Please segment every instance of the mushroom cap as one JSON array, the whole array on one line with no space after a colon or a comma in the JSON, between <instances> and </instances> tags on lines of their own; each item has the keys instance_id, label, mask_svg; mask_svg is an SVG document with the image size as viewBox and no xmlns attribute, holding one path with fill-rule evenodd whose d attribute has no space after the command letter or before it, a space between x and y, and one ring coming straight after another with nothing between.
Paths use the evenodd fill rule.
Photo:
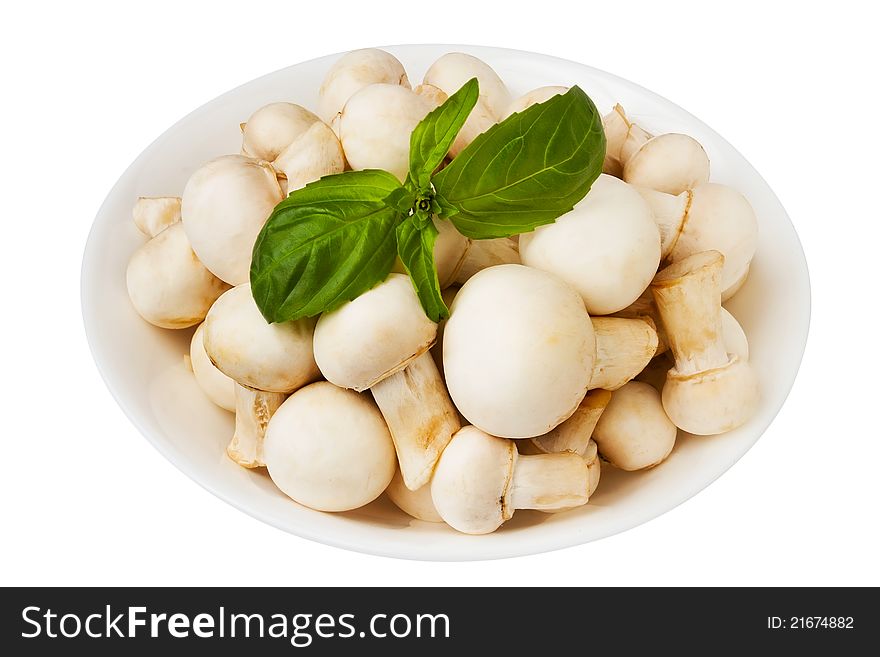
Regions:
<instances>
[{"instance_id":1,"label":"mushroom cap","mask_svg":"<svg viewBox=\"0 0 880 657\"><path fill-rule=\"evenodd\" d=\"M656 389L647 383L632 381L614 392L593 433L593 437L603 457L618 468L630 471L651 467L663 461L673 449L678 429L667 416L661 402L661 396Z\"/></svg>"},{"instance_id":2,"label":"mushroom cap","mask_svg":"<svg viewBox=\"0 0 880 657\"><path fill-rule=\"evenodd\" d=\"M709 159L703 147L692 137L677 133L668 133L651 138L625 162L623 169L623 178L626 182L675 195L709 181Z\"/></svg>"},{"instance_id":3,"label":"mushroom cap","mask_svg":"<svg viewBox=\"0 0 880 657\"><path fill-rule=\"evenodd\" d=\"M435 508L431 494L431 487L430 482L415 491L409 489L405 484L401 472L398 468L386 491L389 498L396 506L414 518L429 522L444 522Z\"/></svg>"},{"instance_id":4,"label":"mushroom cap","mask_svg":"<svg viewBox=\"0 0 880 657\"><path fill-rule=\"evenodd\" d=\"M458 52L452 52L443 55L434 62L425 74L423 82L439 88L450 96L472 78L478 78L480 96L485 98L487 107L497 121L502 116L511 101L511 95L505 84L494 70L486 63L474 56Z\"/></svg>"},{"instance_id":5,"label":"mushroom cap","mask_svg":"<svg viewBox=\"0 0 880 657\"><path fill-rule=\"evenodd\" d=\"M757 246L758 224L754 211L745 197L729 186L713 183L704 183L692 189L689 208L682 230L670 253L670 260L674 262L696 253L708 250L717 250L725 256L721 277L722 294L736 285L747 271Z\"/></svg>"},{"instance_id":6,"label":"mushroom cap","mask_svg":"<svg viewBox=\"0 0 880 657\"><path fill-rule=\"evenodd\" d=\"M491 533L513 514L506 499L517 457L517 451L513 442L492 436L473 426L465 426L456 433L440 457L430 485L432 498L435 508L444 521L458 531L470 534L482 534Z\"/></svg>"},{"instance_id":7,"label":"mushroom cap","mask_svg":"<svg viewBox=\"0 0 880 657\"><path fill-rule=\"evenodd\" d=\"M759 392L757 377L747 362L733 355L727 366L690 374L682 375L674 368L669 371L662 393L662 403L667 415L675 425L687 432L698 435L714 435L735 429L745 423L753 414L758 404Z\"/></svg>"},{"instance_id":8,"label":"mushroom cap","mask_svg":"<svg viewBox=\"0 0 880 657\"><path fill-rule=\"evenodd\" d=\"M603 315L619 311L633 303L648 286L657 270L660 260L660 235L649 205L635 189L611 175L601 174L585 197L573 209L552 223L520 236L519 251L524 264L556 274L575 288L581 295L590 315Z\"/></svg>"},{"instance_id":9,"label":"mushroom cap","mask_svg":"<svg viewBox=\"0 0 880 657\"><path fill-rule=\"evenodd\" d=\"M227 291L215 303L209 312L204 325L204 347L212 362L225 374L244 386L270 392L289 393L321 377L313 355L313 334L316 320L312 318L270 324L263 317L252 297L250 285L244 284Z\"/></svg>"},{"instance_id":10,"label":"mushroom cap","mask_svg":"<svg viewBox=\"0 0 880 657\"><path fill-rule=\"evenodd\" d=\"M369 396L342 389L326 382L318 382L298 390L279 407L269 422L263 446L263 457L272 481L287 495L301 504L322 511L343 511L361 507L378 497L387 487L395 472L396 458L390 433L381 414Z\"/></svg>"},{"instance_id":11,"label":"mushroom cap","mask_svg":"<svg viewBox=\"0 0 880 657\"><path fill-rule=\"evenodd\" d=\"M512 101L507 107L500 119L503 120L515 113L521 112L536 104L542 103L557 95L564 94L570 89L568 87L560 86L544 86L532 90Z\"/></svg>"},{"instance_id":12,"label":"mushroom cap","mask_svg":"<svg viewBox=\"0 0 880 657\"><path fill-rule=\"evenodd\" d=\"M166 228L135 251L128 264L126 272L126 284L130 298L135 309L145 320L161 328L178 329L195 325L203 320L214 302L228 287L202 264L193 251L181 224L177 222Z\"/></svg>"},{"instance_id":13,"label":"mushroom cap","mask_svg":"<svg viewBox=\"0 0 880 657\"><path fill-rule=\"evenodd\" d=\"M444 370L450 395L459 410L469 422L492 435L510 438L528 438L545 434L573 414L587 391L596 355L596 345L592 324L577 291L552 274L520 265L510 264L484 269L469 280L456 295L444 333L443 352Z\"/></svg>"},{"instance_id":14,"label":"mushroom cap","mask_svg":"<svg viewBox=\"0 0 880 657\"><path fill-rule=\"evenodd\" d=\"M391 54L380 49L367 48L349 52L334 63L325 77L319 90L318 113L325 121L330 122L341 111L348 100L357 92L368 85L380 83L398 85L410 89L410 83L402 63Z\"/></svg>"},{"instance_id":15,"label":"mushroom cap","mask_svg":"<svg viewBox=\"0 0 880 657\"><path fill-rule=\"evenodd\" d=\"M388 84L372 84L355 93L346 103L341 116L339 127L339 136L347 161L354 170L377 168L387 170L403 182L409 169L409 151L411 134L420 121L435 107L428 98L417 94L407 87Z\"/></svg>"},{"instance_id":16,"label":"mushroom cap","mask_svg":"<svg viewBox=\"0 0 880 657\"><path fill-rule=\"evenodd\" d=\"M253 247L257 236L273 209L283 198L274 170L267 163L239 155L226 155L215 159L202 166L190 178L183 193L181 205L182 223L193 249L205 266L219 278L232 285L239 285L248 281Z\"/></svg>"},{"instance_id":17,"label":"mushroom cap","mask_svg":"<svg viewBox=\"0 0 880 657\"><path fill-rule=\"evenodd\" d=\"M320 120L316 120L308 128L285 147L279 154L273 163L273 167L279 174L283 174L287 181L286 190L288 194L326 175L341 173L345 167L345 156L339 139L329 126Z\"/></svg>"},{"instance_id":18,"label":"mushroom cap","mask_svg":"<svg viewBox=\"0 0 880 657\"><path fill-rule=\"evenodd\" d=\"M195 379L200 387L206 395L214 404L231 412L235 412L235 381L223 373L212 363L205 350L203 340L204 324L200 324L192 336L190 348L190 359Z\"/></svg>"},{"instance_id":19,"label":"mushroom cap","mask_svg":"<svg viewBox=\"0 0 880 657\"><path fill-rule=\"evenodd\" d=\"M322 314L315 329L314 351L317 364L325 378L338 386L361 391L405 368L407 364L429 349L436 339L437 325L425 315L409 277L402 274L390 274L384 281L365 293L335 310Z\"/></svg>"},{"instance_id":20,"label":"mushroom cap","mask_svg":"<svg viewBox=\"0 0 880 657\"><path fill-rule=\"evenodd\" d=\"M296 104L285 102L275 102L261 107L249 117L242 131L242 155L268 161L272 161L292 142L310 127L314 123L320 120L315 114Z\"/></svg>"}]
</instances>

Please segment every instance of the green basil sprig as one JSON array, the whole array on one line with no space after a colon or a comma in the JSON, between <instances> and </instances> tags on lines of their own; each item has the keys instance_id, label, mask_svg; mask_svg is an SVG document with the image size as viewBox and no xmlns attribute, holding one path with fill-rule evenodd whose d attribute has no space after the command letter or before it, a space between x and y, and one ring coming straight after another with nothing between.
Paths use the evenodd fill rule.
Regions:
<instances>
[{"instance_id":1,"label":"green basil sprig","mask_svg":"<svg viewBox=\"0 0 880 657\"><path fill-rule=\"evenodd\" d=\"M476 78L471 80L421 121L411 136L409 173L403 185L389 172L377 170L350 171L325 177L293 192L272 211L255 244L250 274L253 297L268 322L280 322L321 314L359 296L386 278L398 254L409 274L426 314L435 322L449 315L442 299L433 252L438 230L434 222L450 220L457 230L473 240L504 237L526 232L553 221L584 197L601 171L606 142L598 111L587 95L577 87L509 117L475 139L450 164L436 173L480 95Z\"/></svg>"}]
</instances>

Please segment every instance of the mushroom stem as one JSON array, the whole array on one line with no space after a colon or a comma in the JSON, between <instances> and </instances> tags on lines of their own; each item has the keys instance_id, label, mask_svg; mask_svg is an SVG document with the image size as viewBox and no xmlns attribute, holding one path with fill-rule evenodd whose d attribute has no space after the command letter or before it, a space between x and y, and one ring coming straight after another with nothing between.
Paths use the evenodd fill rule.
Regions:
<instances>
[{"instance_id":1,"label":"mushroom stem","mask_svg":"<svg viewBox=\"0 0 880 657\"><path fill-rule=\"evenodd\" d=\"M721 301L721 272L725 258L719 251L704 251L689 256L671 265L656 275L651 287L675 360L675 367L669 371L662 392L662 405L667 415L676 426L692 434L711 435L725 432L740 426L749 419L757 407L759 396L757 377L747 361L739 355L729 353L724 340Z\"/></svg>"},{"instance_id":2,"label":"mushroom stem","mask_svg":"<svg viewBox=\"0 0 880 657\"><path fill-rule=\"evenodd\" d=\"M285 394L255 390L236 383L235 390L235 429L233 437L226 450L227 454L233 461L246 468L254 468L263 466L263 444L267 427L272 416L286 398Z\"/></svg>"},{"instance_id":3,"label":"mushroom stem","mask_svg":"<svg viewBox=\"0 0 880 657\"><path fill-rule=\"evenodd\" d=\"M426 350L408 364L406 368L372 386L373 395L389 427L398 457L401 472L407 487L416 491L429 481L435 464L454 433L461 428L458 416L430 352Z\"/></svg>"},{"instance_id":4,"label":"mushroom stem","mask_svg":"<svg viewBox=\"0 0 880 657\"><path fill-rule=\"evenodd\" d=\"M323 176L342 172L346 164L341 143L331 128L320 120L316 120L313 124L281 151L273 163L273 167L279 175L287 180L287 194L317 180Z\"/></svg>"},{"instance_id":5,"label":"mushroom stem","mask_svg":"<svg viewBox=\"0 0 880 657\"><path fill-rule=\"evenodd\" d=\"M600 388L608 390L617 390L640 373L657 352L658 342L658 335L651 320L646 318L593 317L592 322L596 340L596 358L589 386L592 389Z\"/></svg>"},{"instance_id":6,"label":"mushroom stem","mask_svg":"<svg viewBox=\"0 0 880 657\"><path fill-rule=\"evenodd\" d=\"M724 257L719 251L706 251L687 258L667 267L656 276L651 287L679 373L685 375L725 366L729 360L723 337L721 313L721 290L720 283Z\"/></svg>"},{"instance_id":7,"label":"mushroom stem","mask_svg":"<svg viewBox=\"0 0 880 657\"><path fill-rule=\"evenodd\" d=\"M579 455L569 452L552 454L521 455L516 458L512 476L507 495L507 506L512 509L559 510L586 504L589 497L590 479L587 462Z\"/></svg>"},{"instance_id":8,"label":"mushroom stem","mask_svg":"<svg viewBox=\"0 0 880 657\"><path fill-rule=\"evenodd\" d=\"M667 258L675 246L684 225L693 196L689 189L676 196L643 187L635 187L650 205L661 236L661 259Z\"/></svg>"},{"instance_id":9,"label":"mushroom stem","mask_svg":"<svg viewBox=\"0 0 880 657\"><path fill-rule=\"evenodd\" d=\"M603 165L603 173L622 178L623 168L620 160L621 150L632 124L628 119L623 108L620 104L616 104L611 112L602 117L603 127L606 137L606 153Z\"/></svg>"},{"instance_id":10,"label":"mushroom stem","mask_svg":"<svg viewBox=\"0 0 880 657\"><path fill-rule=\"evenodd\" d=\"M612 395L610 391L602 389L597 389L589 391L578 408L570 418L546 434L530 439L519 441L517 445L526 449L520 449L520 454L531 454L569 452L584 456L588 448L593 431Z\"/></svg>"},{"instance_id":11,"label":"mushroom stem","mask_svg":"<svg viewBox=\"0 0 880 657\"><path fill-rule=\"evenodd\" d=\"M464 257L455 279L455 283L463 284L474 275L480 271L489 267L505 264L520 264L520 257L518 243L515 238L496 238L498 239L478 240L472 241Z\"/></svg>"}]
</instances>

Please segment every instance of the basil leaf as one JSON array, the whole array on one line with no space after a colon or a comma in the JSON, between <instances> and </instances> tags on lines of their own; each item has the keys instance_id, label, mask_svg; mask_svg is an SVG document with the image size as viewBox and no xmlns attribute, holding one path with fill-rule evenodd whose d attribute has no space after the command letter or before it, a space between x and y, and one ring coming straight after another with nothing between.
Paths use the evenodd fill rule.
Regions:
<instances>
[{"instance_id":1,"label":"basil leaf","mask_svg":"<svg viewBox=\"0 0 880 657\"><path fill-rule=\"evenodd\" d=\"M549 223L568 211L585 196L601 172L606 144L600 115L591 99L576 85L566 93L517 113L480 135L449 164L433 178L437 204L444 217L448 217L462 234L473 239L506 237L528 231Z\"/></svg>"},{"instance_id":2,"label":"basil leaf","mask_svg":"<svg viewBox=\"0 0 880 657\"><path fill-rule=\"evenodd\" d=\"M470 114L479 97L479 86L476 78L472 78L442 104L427 115L416 127L412 133L410 141L410 158L409 177L419 191L429 189L432 174L442 162L459 132Z\"/></svg>"},{"instance_id":3,"label":"basil leaf","mask_svg":"<svg viewBox=\"0 0 880 657\"><path fill-rule=\"evenodd\" d=\"M417 214L400 224L397 228L398 251L400 258L412 280L422 306L426 314L432 321L437 322L449 316L449 311L442 299L437 271L433 253L438 231L429 213Z\"/></svg>"},{"instance_id":4,"label":"basil leaf","mask_svg":"<svg viewBox=\"0 0 880 657\"><path fill-rule=\"evenodd\" d=\"M259 234L254 247L250 276L253 297L263 316L270 322L281 322L316 315L339 306L363 293L385 278L392 268L396 254L395 230L406 215L384 203L384 199L401 186L391 173L379 170L347 171L326 177L293 192L277 206Z\"/></svg>"}]
</instances>

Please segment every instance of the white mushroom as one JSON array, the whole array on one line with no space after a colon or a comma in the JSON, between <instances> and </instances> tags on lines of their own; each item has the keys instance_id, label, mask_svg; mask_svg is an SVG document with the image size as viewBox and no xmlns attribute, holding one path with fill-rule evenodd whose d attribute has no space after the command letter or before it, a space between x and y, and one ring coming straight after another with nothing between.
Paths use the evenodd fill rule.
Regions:
<instances>
[{"instance_id":1,"label":"white mushroom","mask_svg":"<svg viewBox=\"0 0 880 657\"><path fill-rule=\"evenodd\" d=\"M180 222L171 225L139 248L131 257L126 272L126 282L129 295L135 310L147 321L162 328L179 329L195 325L202 321L213 303L229 286L213 275L199 260L190 245Z\"/></svg>"},{"instance_id":2,"label":"white mushroom","mask_svg":"<svg viewBox=\"0 0 880 657\"><path fill-rule=\"evenodd\" d=\"M485 98L486 107L496 121L500 119L511 102L511 96L506 86L497 74L488 64L473 56L458 52L452 52L443 55L434 62L425 74L423 82L434 86L440 89L448 95L452 95L474 76L478 79L480 96Z\"/></svg>"},{"instance_id":3,"label":"white mushroom","mask_svg":"<svg viewBox=\"0 0 880 657\"><path fill-rule=\"evenodd\" d=\"M274 161L282 151L320 119L310 111L296 104L285 102L275 102L262 107L252 114L242 128L242 155L268 161Z\"/></svg>"},{"instance_id":4,"label":"white mushroom","mask_svg":"<svg viewBox=\"0 0 880 657\"><path fill-rule=\"evenodd\" d=\"M272 164L278 175L286 180L285 192L288 194L326 175L341 173L345 168L345 158L341 143L329 126L317 119L308 128L281 151Z\"/></svg>"},{"instance_id":5,"label":"white mushroom","mask_svg":"<svg viewBox=\"0 0 880 657\"><path fill-rule=\"evenodd\" d=\"M677 194L707 182L709 178L709 160L705 151L698 141L687 135L676 133L663 134L655 137L632 124L620 153L623 164L623 179L632 184L672 194Z\"/></svg>"},{"instance_id":6,"label":"white mushroom","mask_svg":"<svg viewBox=\"0 0 880 657\"><path fill-rule=\"evenodd\" d=\"M243 284L224 293L211 308L204 325L204 348L217 368L240 384L258 390L270 392L289 393L319 378L320 374L313 355L313 334L316 319L312 318L270 324L263 317L252 297L250 284Z\"/></svg>"},{"instance_id":7,"label":"white mushroom","mask_svg":"<svg viewBox=\"0 0 880 657\"><path fill-rule=\"evenodd\" d=\"M656 354L659 342L653 321L649 318L593 317L592 323L596 339L596 358L589 386L594 389L616 390L638 375Z\"/></svg>"},{"instance_id":8,"label":"white mushroom","mask_svg":"<svg viewBox=\"0 0 880 657\"><path fill-rule=\"evenodd\" d=\"M728 298L739 288L746 276L757 246L758 223L753 209L743 195L728 186L707 182L675 196L644 188L638 189L651 206L661 234L662 252L663 257L675 262L695 253L708 250L718 250L724 255L725 261L721 282L724 300Z\"/></svg>"},{"instance_id":9,"label":"white mushroom","mask_svg":"<svg viewBox=\"0 0 880 657\"><path fill-rule=\"evenodd\" d=\"M355 299L320 317L315 330L314 347L316 361L326 379L341 387L361 391L370 389L388 425L397 451L401 472L408 487L415 491L428 481L441 452L460 425L457 415L429 350L436 337L437 325L425 315L410 279L402 274L390 274L386 280Z\"/></svg>"},{"instance_id":10,"label":"white mushroom","mask_svg":"<svg viewBox=\"0 0 880 657\"><path fill-rule=\"evenodd\" d=\"M145 235L151 238L157 235L172 224L178 222L181 217L180 209L182 200L178 197L139 197L133 208L133 220L138 229Z\"/></svg>"},{"instance_id":11,"label":"white mushroom","mask_svg":"<svg viewBox=\"0 0 880 657\"><path fill-rule=\"evenodd\" d=\"M649 205L634 188L614 177L602 173L594 183L590 191L573 209L552 223L520 236L519 251L523 263L555 274L573 286L581 295L591 316L609 314L627 307L646 289L657 269L660 261L660 236Z\"/></svg>"},{"instance_id":12,"label":"white mushroom","mask_svg":"<svg viewBox=\"0 0 880 657\"><path fill-rule=\"evenodd\" d=\"M530 439L517 441L520 452L526 454L570 452L583 456L587 455L593 431L598 421L613 395L609 390L596 389L588 392L574 414L568 419L546 434Z\"/></svg>"},{"instance_id":13,"label":"white mushroom","mask_svg":"<svg viewBox=\"0 0 880 657\"><path fill-rule=\"evenodd\" d=\"M410 84L403 66L399 60L388 52L378 49L362 49L349 52L334 63L328 72L319 90L318 112L322 119L329 123L341 111L348 100L357 92L367 86L379 83L398 85L410 90Z\"/></svg>"},{"instance_id":14,"label":"white mushroom","mask_svg":"<svg viewBox=\"0 0 880 657\"><path fill-rule=\"evenodd\" d=\"M479 135L487 130L501 119L510 103L511 99L509 91L497 74L489 65L477 58L465 53L446 53L433 63L424 76L424 83L439 88L448 95L452 95L472 78L476 77L479 84L479 97L466 122L462 127L450 149L450 156L455 157Z\"/></svg>"},{"instance_id":15,"label":"white mushroom","mask_svg":"<svg viewBox=\"0 0 880 657\"><path fill-rule=\"evenodd\" d=\"M205 350L203 340L204 324L200 324L192 336L190 348L190 362L196 381L207 397L218 406L232 412L236 411L235 402L235 381L222 372L212 363Z\"/></svg>"},{"instance_id":16,"label":"white mushroom","mask_svg":"<svg viewBox=\"0 0 880 657\"><path fill-rule=\"evenodd\" d=\"M344 106L339 123L339 136L347 161L354 170L377 168L389 171L403 181L409 169L409 150L411 133L422 119L435 107L426 97L415 94L410 88L388 84L372 84L355 93Z\"/></svg>"},{"instance_id":17,"label":"white mushroom","mask_svg":"<svg viewBox=\"0 0 880 657\"><path fill-rule=\"evenodd\" d=\"M660 393L647 383L631 381L615 392L593 431L593 438L602 457L620 469L631 471L653 467L666 459L673 449L678 429L667 416L663 408Z\"/></svg>"},{"instance_id":18,"label":"white mushroom","mask_svg":"<svg viewBox=\"0 0 880 657\"><path fill-rule=\"evenodd\" d=\"M663 406L670 419L680 428L693 434L706 435L721 433L738 427L750 418L758 405L758 384L756 376L746 360L729 353L724 343L721 307L721 275L724 257L719 251L707 251L692 255L669 266L657 274L651 287L675 360L675 367L670 370L662 394Z\"/></svg>"},{"instance_id":19,"label":"white mushroom","mask_svg":"<svg viewBox=\"0 0 880 657\"><path fill-rule=\"evenodd\" d=\"M552 274L520 265L503 265L483 270L468 281L456 295L444 333L443 348L444 371L450 394L460 412L474 425L493 435L509 438L527 438L543 435L570 417L577 409L587 391L596 357L596 343L590 319L577 292Z\"/></svg>"},{"instance_id":20,"label":"white mushroom","mask_svg":"<svg viewBox=\"0 0 880 657\"><path fill-rule=\"evenodd\" d=\"M586 461L578 455L568 452L555 454L519 455L514 441L494 437L472 426L466 426L457 432L441 456L431 483L431 493L435 508L445 522L457 530L469 534L485 534L494 531L513 515L515 509L560 510L585 504L589 499L590 475Z\"/></svg>"},{"instance_id":21,"label":"white mushroom","mask_svg":"<svg viewBox=\"0 0 880 657\"><path fill-rule=\"evenodd\" d=\"M570 89L568 87L560 86L544 86L532 90L512 101L499 119L503 120L515 113L521 112L536 104L542 103L557 95L564 94Z\"/></svg>"},{"instance_id":22,"label":"white mushroom","mask_svg":"<svg viewBox=\"0 0 880 657\"><path fill-rule=\"evenodd\" d=\"M387 488L386 492L390 500L399 508L414 518L429 522L443 522L433 503L430 484L426 484L414 491L407 488L399 469L398 469Z\"/></svg>"},{"instance_id":23,"label":"white mushroom","mask_svg":"<svg viewBox=\"0 0 880 657\"><path fill-rule=\"evenodd\" d=\"M395 473L395 454L389 431L379 411L369 397L325 382L318 382L298 390L283 403L270 420L263 447L264 460L273 481L284 493L299 503L317 510L338 512L358 508L374 500L385 490Z\"/></svg>"},{"instance_id":24,"label":"white mushroom","mask_svg":"<svg viewBox=\"0 0 880 657\"><path fill-rule=\"evenodd\" d=\"M519 243L517 237L510 237L472 241L464 256L462 263L456 275L455 283L463 284L478 272L489 267L504 264L520 264Z\"/></svg>"},{"instance_id":25,"label":"white mushroom","mask_svg":"<svg viewBox=\"0 0 880 657\"><path fill-rule=\"evenodd\" d=\"M219 278L232 285L238 285L248 281L253 245L262 227L274 208L282 199L282 192L274 171L268 163L238 155L227 155L212 160L196 171L187 182L182 199L182 223L193 249L205 266Z\"/></svg>"},{"instance_id":26,"label":"white mushroom","mask_svg":"<svg viewBox=\"0 0 880 657\"><path fill-rule=\"evenodd\" d=\"M282 393L253 390L236 383L234 388L235 408L235 428L233 437L226 449L227 456L237 464L247 468L264 467L264 442L268 425L272 416L285 400L286 395Z\"/></svg>"}]
</instances>

